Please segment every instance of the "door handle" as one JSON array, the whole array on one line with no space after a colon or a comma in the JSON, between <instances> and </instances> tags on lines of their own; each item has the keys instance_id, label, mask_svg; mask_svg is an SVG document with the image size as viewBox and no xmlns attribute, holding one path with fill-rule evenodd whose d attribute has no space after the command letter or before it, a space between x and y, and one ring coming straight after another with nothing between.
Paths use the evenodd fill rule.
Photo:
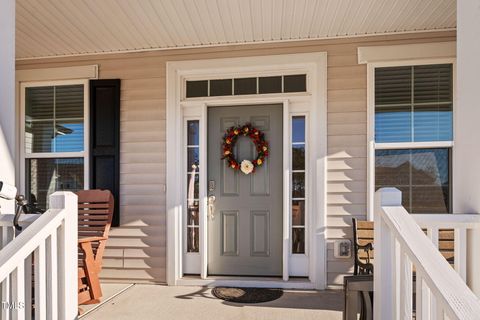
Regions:
<instances>
[{"instance_id":1,"label":"door handle","mask_svg":"<svg viewBox=\"0 0 480 320\"><path fill-rule=\"evenodd\" d=\"M216 197L212 195L208 197L208 204L207 202L208 208L208 217L211 221L212 220L214 219L215 207L215 203Z\"/></svg>"}]
</instances>

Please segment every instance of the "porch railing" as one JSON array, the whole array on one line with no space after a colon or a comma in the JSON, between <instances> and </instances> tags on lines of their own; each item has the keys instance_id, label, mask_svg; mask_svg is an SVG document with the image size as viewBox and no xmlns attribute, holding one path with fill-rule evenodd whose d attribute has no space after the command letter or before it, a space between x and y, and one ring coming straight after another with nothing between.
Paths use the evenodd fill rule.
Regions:
<instances>
[{"instance_id":1,"label":"porch railing","mask_svg":"<svg viewBox=\"0 0 480 320\"><path fill-rule=\"evenodd\" d=\"M52 319L75 319L78 311L77 304L77 196L70 192L57 192L50 196L50 209L41 216L24 216L21 224L27 227L17 237L13 237L13 225L11 215L0 215L3 247L0 252L1 312L1 319L5 320L16 319L33 319L37 320Z\"/></svg>"},{"instance_id":2,"label":"porch railing","mask_svg":"<svg viewBox=\"0 0 480 320\"><path fill-rule=\"evenodd\" d=\"M401 192L394 188L384 188L377 191L375 198L375 256L374 291L374 319L411 319L414 310L417 319L440 319L461 320L478 319L480 315L480 301L465 283L466 273L466 261L467 229L480 227L480 220L479 215L416 215L414 219L401 204ZM437 249L439 228L454 229L455 237L455 269L453 269ZM413 307L413 287L415 283L415 311ZM427 228L427 237L421 228Z\"/></svg>"}]
</instances>

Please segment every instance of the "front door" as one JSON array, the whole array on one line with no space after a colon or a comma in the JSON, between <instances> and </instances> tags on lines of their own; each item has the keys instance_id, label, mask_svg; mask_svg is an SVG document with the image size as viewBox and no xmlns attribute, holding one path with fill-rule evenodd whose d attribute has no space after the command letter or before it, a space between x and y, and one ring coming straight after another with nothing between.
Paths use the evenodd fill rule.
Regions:
<instances>
[{"instance_id":1,"label":"front door","mask_svg":"<svg viewBox=\"0 0 480 320\"><path fill-rule=\"evenodd\" d=\"M283 116L282 105L256 105L254 106L219 107L208 107L208 188L209 196L216 196L208 222L208 275L261 276L282 276L282 220L283 176L282 172L283 162ZM265 133L265 138L269 145L269 155L263 166L256 168L255 172L248 175L227 167L222 158L222 139L226 129L248 123ZM239 164L244 159L252 160L257 156L254 145L248 137L239 137L233 151Z\"/></svg>"}]
</instances>

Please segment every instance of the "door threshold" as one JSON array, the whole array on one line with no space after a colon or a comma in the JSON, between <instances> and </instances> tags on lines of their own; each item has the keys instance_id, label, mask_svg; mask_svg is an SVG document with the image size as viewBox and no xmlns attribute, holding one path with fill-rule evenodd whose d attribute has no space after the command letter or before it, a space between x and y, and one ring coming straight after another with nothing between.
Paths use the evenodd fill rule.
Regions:
<instances>
[{"instance_id":1,"label":"door threshold","mask_svg":"<svg viewBox=\"0 0 480 320\"><path fill-rule=\"evenodd\" d=\"M214 287L218 286L239 287L277 288L286 289L315 289L315 285L307 278L293 278L286 281L279 277L261 277L215 276L210 276L205 279L201 279L200 276L189 275L181 278L176 281L176 285L181 286L197 286Z\"/></svg>"}]
</instances>

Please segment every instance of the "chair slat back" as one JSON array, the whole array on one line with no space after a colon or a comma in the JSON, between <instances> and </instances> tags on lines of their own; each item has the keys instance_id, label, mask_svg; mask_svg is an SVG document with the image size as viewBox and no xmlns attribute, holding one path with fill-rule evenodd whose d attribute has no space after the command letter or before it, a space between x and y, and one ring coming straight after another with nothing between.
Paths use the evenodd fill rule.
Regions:
<instances>
[{"instance_id":1,"label":"chair slat back","mask_svg":"<svg viewBox=\"0 0 480 320\"><path fill-rule=\"evenodd\" d=\"M353 221L354 225L354 233L356 237L354 240L357 244L362 245L366 245L369 243L373 244L374 240L374 221L366 221L354 219ZM364 250L360 250L356 252L358 252L358 256L361 260L365 260L367 258L367 254ZM370 259L373 259L374 255L374 250L370 250L369 255ZM357 248L354 249L357 250Z\"/></svg>"},{"instance_id":2,"label":"chair slat back","mask_svg":"<svg viewBox=\"0 0 480 320\"><path fill-rule=\"evenodd\" d=\"M354 249L357 253L360 260L365 261L367 258L367 253L363 250L358 250L357 245L366 245L370 243L374 244L374 221L367 221L352 219L353 224L354 240ZM454 229L440 229L438 237L439 241L439 251L452 266L454 263ZM374 250L370 250L368 253L368 258L369 256L371 262L373 262L374 254ZM427 233L427 229L423 229L424 232Z\"/></svg>"},{"instance_id":3,"label":"chair slat back","mask_svg":"<svg viewBox=\"0 0 480 320\"><path fill-rule=\"evenodd\" d=\"M82 190L77 192L78 200L78 234L79 238L90 237L108 237L109 232L113 216L114 204L114 199L112 193L108 190ZM94 247L94 255L98 249Z\"/></svg>"}]
</instances>

